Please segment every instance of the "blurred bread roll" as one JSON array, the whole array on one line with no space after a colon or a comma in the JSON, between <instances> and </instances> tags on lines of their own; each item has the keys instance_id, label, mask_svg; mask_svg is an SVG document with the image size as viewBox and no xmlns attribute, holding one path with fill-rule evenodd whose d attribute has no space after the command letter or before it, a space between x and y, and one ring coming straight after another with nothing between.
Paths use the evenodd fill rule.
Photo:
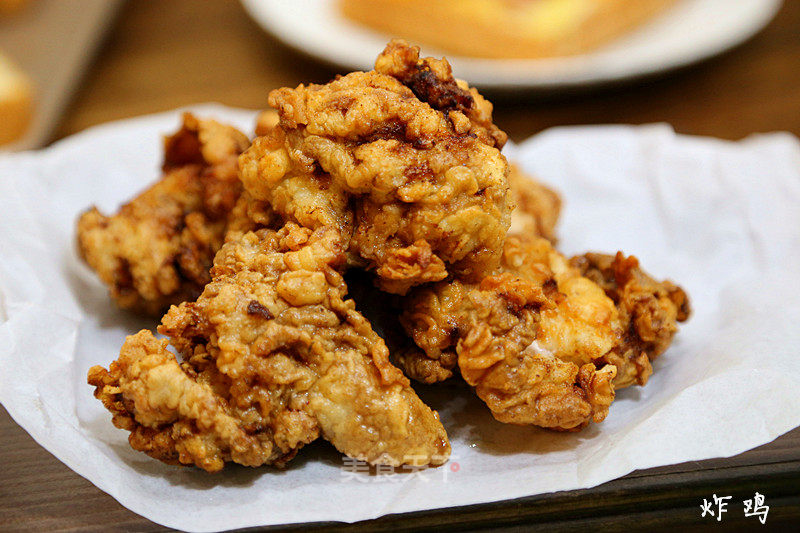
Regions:
<instances>
[{"instance_id":1,"label":"blurred bread roll","mask_svg":"<svg viewBox=\"0 0 800 533\"><path fill-rule=\"evenodd\" d=\"M18 139L26 132L31 120L33 103L32 98L32 85L30 79L7 58L0 53L0 145L9 143Z\"/></svg>"},{"instance_id":2,"label":"blurred bread roll","mask_svg":"<svg viewBox=\"0 0 800 533\"><path fill-rule=\"evenodd\" d=\"M0 0L0 15L5 15L14 13L22 9L26 5L28 4L28 0Z\"/></svg>"},{"instance_id":3,"label":"blurred bread roll","mask_svg":"<svg viewBox=\"0 0 800 533\"><path fill-rule=\"evenodd\" d=\"M346 16L357 22L397 37L434 47L448 53L466 56L488 58L537 58L580 54L591 50L616 38L659 14L677 0L390 0L340 0L340 7Z\"/></svg>"}]
</instances>

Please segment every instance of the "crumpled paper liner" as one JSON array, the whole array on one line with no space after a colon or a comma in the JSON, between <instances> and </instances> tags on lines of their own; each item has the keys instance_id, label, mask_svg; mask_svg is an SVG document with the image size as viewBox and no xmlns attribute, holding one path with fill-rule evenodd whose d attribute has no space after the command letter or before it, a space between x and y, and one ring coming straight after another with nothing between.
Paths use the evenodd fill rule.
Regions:
<instances>
[{"instance_id":1,"label":"crumpled paper liner","mask_svg":"<svg viewBox=\"0 0 800 533\"><path fill-rule=\"evenodd\" d=\"M287 469L228 467L220 474L164 465L127 447L127 432L117 430L85 381L88 367L114 360L125 335L156 324L113 308L103 287L79 260L74 247L74 222L78 213L93 203L110 212L159 175L161 136L174 130L180 121L177 111L99 126L41 151L0 157L0 401L20 425L60 460L133 511L161 524L194 532L310 521L356 521L393 513L495 501L554 491L591 487L638 469L732 455L765 443L800 424L797 395L800 374L800 142L788 134L761 135L736 143L676 135L667 125L560 128L543 133L506 152L527 170L560 191L565 201L559 245L567 253L620 250L637 255L649 273L678 281L690 294L695 312L672 346L655 364L655 373L646 387L621 390L607 420L578 433L563 434L498 423L466 387L455 384L419 388L424 399L440 412L453 444L452 461L440 468L387 475L379 471L366 472L322 442L305 448ZM193 110L251 130L255 113L210 105Z\"/></svg>"}]
</instances>

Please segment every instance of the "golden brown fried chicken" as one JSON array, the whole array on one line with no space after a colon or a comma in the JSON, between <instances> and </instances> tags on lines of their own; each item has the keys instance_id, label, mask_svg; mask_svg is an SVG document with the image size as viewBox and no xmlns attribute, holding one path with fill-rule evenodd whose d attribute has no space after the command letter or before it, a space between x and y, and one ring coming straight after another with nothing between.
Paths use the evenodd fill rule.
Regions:
<instances>
[{"instance_id":1,"label":"golden brown fried chicken","mask_svg":"<svg viewBox=\"0 0 800 533\"><path fill-rule=\"evenodd\" d=\"M499 421L567 430L580 428L590 422L603 421L614 398L613 380L616 372L614 365L599 366L596 362L616 346L622 333L619 312L598 285L583 276L544 239L509 236L504 247L500 270L476 284L453 280L418 289L407 299L401 322L421 351L402 351L397 359L411 377L429 382L447 379L456 367Z\"/></svg>"},{"instance_id":2,"label":"golden brown fried chicken","mask_svg":"<svg viewBox=\"0 0 800 533\"><path fill-rule=\"evenodd\" d=\"M500 270L477 284L449 281L418 289L407 298L401 322L419 349L398 350L395 359L411 378L430 383L449 378L456 369L487 403L498 421L525 423L560 429L580 428L591 420L598 422L605 417L616 390L634 384L644 385L652 371L650 362L668 347L680 323L689 317L689 302L684 291L669 281L657 282L641 270L635 257L588 254L567 261L546 240L510 235L506 243Z\"/></svg>"},{"instance_id":3,"label":"golden brown fried chicken","mask_svg":"<svg viewBox=\"0 0 800 533\"><path fill-rule=\"evenodd\" d=\"M89 370L88 382L96 388L95 395L113 415L113 422L116 427L130 431L129 442L132 447L168 464L194 464L210 472L219 471L227 460L249 466L268 464L282 465L293 457L301 446L316 439L319 434L318 424L304 413L280 402L271 402L270 395L281 391L255 390L252 399L246 398L243 390L236 390L229 379L205 360L180 364L167 348L167 340L157 340L150 331L144 330L128 337L117 360L111 363L109 371L97 365ZM291 378L291 372L274 376ZM234 394L243 396L241 402Z\"/></svg>"},{"instance_id":4,"label":"golden brown fried chicken","mask_svg":"<svg viewBox=\"0 0 800 533\"><path fill-rule=\"evenodd\" d=\"M348 456L380 464L439 464L445 462L451 449L438 416L419 399L401 372L390 364L387 347L346 296L347 288L339 271L346 259L336 228L304 229L290 223L277 232L266 229L231 237L214 259L213 278L197 301L170 308L159 329L185 359L180 366L167 347L145 330L129 338L109 370L96 366L89 371L89 383L96 387L95 394L114 415L115 426L131 431L130 445L166 462L193 464L212 472L221 469L227 460L250 466L285 463L305 444L321 435Z\"/></svg>"},{"instance_id":5,"label":"golden brown fried chicken","mask_svg":"<svg viewBox=\"0 0 800 533\"><path fill-rule=\"evenodd\" d=\"M117 214L108 217L93 207L83 214L77 223L77 237L81 255L109 288L111 295L120 307L159 314L171 305L195 298L210 279L209 271L214 255L223 242L231 212L240 195L241 185L237 175L237 156L249 146L248 138L232 127L185 114L180 131L165 139L164 177L121 208Z\"/></svg>"},{"instance_id":6,"label":"golden brown fried chicken","mask_svg":"<svg viewBox=\"0 0 800 533\"><path fill-rule=\"evenodd\" d=\"M651 362L668 348L677 330L677 323L688 319L690 312L688 296L682 289L668 280L659 282L640 269L637 258L618 252L615 256L593 253L589 253L571 259L571 264L579 269L583 275L599 285L615 303L621 316L624 332L618 347L603 358L605 362L617 367L617 376L614 382L615 388L619 389L633 384L644 385L652 373Z\"/></svg>"},{"instance_id":7,"label":"golden brown fried chicken","mask_svg":"<svg viewBox=\"0 0 800 533\"><path fill-rule=\"evenodd\" d=\"M419 59L419 50L402 41L392 41L378 58L374 72L353 72L327 84L278 89L270 94L269 102L279 113L279 124L257 139L240 160L242 182L254 199L269 202L278 214L311 229L329 225L337 227L347 241L349 265L366 267L376 272L380 288L400 295L416 285L444 279L451 273L465 279L478 280L496 267L510 219L511 206L507 201L508 165L500 150L507 137L491 121L491 105L466 84L455 79L446 60Z\"/></svg>"},{"instance_id":8,"label":"golden brown fried chicken","mask_svg":"<svg viewBox=\"0 0 800 533\"><path fill-rule=\"evenodd\" d=\"M509 178L509 200L515 207L511 216L511 226L508 233L531 237L536 236L546 238L552 242L556 242L555 229L561 211L561 199L556 192L527 175L517 166L517 165L511 164Z\"/></svg>"}]
</instances>

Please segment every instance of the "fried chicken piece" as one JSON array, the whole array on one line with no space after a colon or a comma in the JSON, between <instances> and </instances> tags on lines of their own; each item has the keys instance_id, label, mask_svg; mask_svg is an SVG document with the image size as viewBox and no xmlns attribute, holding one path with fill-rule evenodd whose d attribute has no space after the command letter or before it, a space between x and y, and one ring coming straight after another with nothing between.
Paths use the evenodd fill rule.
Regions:
<instances>
[{"instance_id":1,"label":"fried chicken piece","mask_svg":"<svg viewBox=\"0 0 800 533\"><path fill-rule=\"evenodd\" d=\"M271 108L260 112L256 118L255 132L256 136L262 136L266 135L279 124L279 117L277 112Z\"/></svg>"},{"instance_id":2,"label":"fried chicken piece","mask_svg":"<svg viewBox=\"0 0 800 533\"><path fill-rule=\"evenodd\" d=\"M254 200L246 191L242 191L241 195L228 216L225 237L226 241L239 238L242 234L261 229L276 229L280 228L281 218L276 216L269 203L262 201Z\"/></svg>"},{"instance_id":3,"label":"fried chicken piece","mask_svg":"<svg viewBox=\"0 0 800 533\"><path fill-rule=\"evenodd\" d=\"M127 338L119 357L107 370L99 366L91 367L87 382L96 387L95 395L113 415L113 423L116 427L130 431L129 440L131 447L168 464L194 464L210 472L219 471L227 460L248 466L267 464L283 465L294 456L299 448L317 438L320 432L316 421L305 413L273 399L281 390L258 390L253 392L253 398L240 401L235 396L234 384L205 361L197 361L197 370L189 363L179 364L173 353L167 349L167 340L157 340L150 331L144 330ZM292 371L275 374L275 379L294 377Z\"/></svg>"},{"instance_id":4,"label":"fried chicken piece","mask_svg":"<svg viewBox=\"0 0 800 533\"><path fill-rule=\"evenodd\" d=\"M180 131L165 139L165 155L162 178L111 216L105 216L95 206L84 213L77 222L77 238L81 256L109 288L111 295L120 307L158 315L171 305L196 298L210 279L209 272L214 255L223 243L231 211L240 196L241 184L237 175L237 156L249 146L249 138L232 127L220 124L212 120L202 120L186 113Z\"/></svg>"},{"instance_id":5,"label":"fried chicken piece","mask_svg":"<svg viewBox=\"0 0 800 533\"><path fill-rule=\"evenodd\" d=\"M509 178L509 200L515 207L512 213L509 234L530 238L539 236L556 243L555 230L561 208L561 198L556 192L524 173L518 165L511 164ZM393 338L393 343L384 335L396 361L404 368L407 374L422 382L431 383L442 381L451 377L458 358L454 351L439 351L435 359L420 354L418 348L396 327L392 327L389 322L396 323L396 314L402 313L402 303L395 304L393 300L387 303L385 295L379 304L378 317L381 324ZM375 325L374 317L370 316L371 322ZM371 297L370 302L378 299Z\"/></svg>"},{"instance_id":6,"label":"fried chicken piece","mask_svg":"<svg viewBox=\"0 0 800 533\"><path fill-rule=\"evenodd\" d=\"M277 232L265 229L231 238L217 254L212 272L213 278L197 301L170 308L159 329L185 359L182 365L147 330L127 339L119 358L108 370L96 366L89 371L89 383L95 386L95 394L114 415L115 426L131 431L130 445L160 460L196 465L209 471L219 471L227 460L250 466L285 463L304 445L321 435L349 456L377 464L440 464L448 459L450 446L438 416L419 399L400 370L390 364L388 349L350 300L345 299L347 287L339 271L346 260L341 237L335 228L304 229L290 223Z\"/></svg>"},{"instance_id":7,"label":"fried chicken piece","mask_svg":"<svg viewBox=\"0 0 800 533\"><path fill-rule=\"evenodd\" d=\"M257 139L240 159L241 177L245 187L254 199L268 202L279 215L312 229L328 225L337 227L347 243L349 264L374 271L381 289L402 295L413 286L445 279L450 273L475 282L495 268L510 221L511 206L507 200L508 165L500 150L507 137L491 121L491 104L464 83L455 79L446 60L419 59L419 49L401 41L392 41L378 58L374 71L349 73L326 84L283 88L270 92L269 103L278 111L279 124Z\"/></svg>"},{"instance_id":8,"label":"fried chicken piece","mask_svg":"<svg viewBox=\"0 0 800 533\"><path fill-rule=\"evenodd\" d=\"M511 216L511 226L508 233L529 236L537 236L545 238L552 242L556 242L555 229L561 210L561 200L558 193L527 175L517 165L511 164L509 178L509 196L511 201L515 206Z\"/></svg>"},{"instance_id":9,"label":"fried chicken piece","mask_svg":"<svg viewBox=\"0 0 800 533\"><path fill-rule=\"evenodd\" d=\"M571 258L571 264L579 269L583 275L599 285L615 303L619 311L624 329L623 337L618 347L603 358L604 362L617 366L617 376L613 384L617 390L634 384L645 385L652 372L651 362L668 348L677 330L677 323L686 321L690 314L689 298L684 291L669 280L659 282L643 271L635 257L618 252L615 256L593 253Z\"/></svg>"},{"instance_id":10,"label":"fried chicken piece","mask_svg":"<svg viewBox=\"0 0 800 533\"><path fill-rule=\"evenodd\" d=\"M651 361L667 349L677 330L677 323L687 320L690 310L687 293L669 281L658 282L641 270L635 257L586 254L567 261L545 240L511 235L507 240L500 271L475 285L452 280L416 290L407 300L401 322L419 349L400 350L395 359L411 378L430 383L449 378L456 369L487 403L498 420L564 429L580 428L591 419L600 422L606 415L615 390L635 384L644 385L652 371ZM571 384L573 395L563 392Z\"/></svg>"},{"instance_id":11,"label":"fried chicken piece","mask_svg":"<svg viewBox=\"0 0 800 533\"><path fill-rule=\"evenodd\" d=\"M410 376L428 382L438 381L451 375L456 366L467 383L471 384L499 421L565 430L579 429L592 421L603 421L614 398L613 380L616 373L614 365L596 363L616 346L622 333L619 313L613 303L598 285L583 276L545 239L509 235L504 248L500 270L476 284L453 280L418 289L407 299L401 322L421 351L407 351L398 356L400 364Z\"/></svg>"}]
</instances>

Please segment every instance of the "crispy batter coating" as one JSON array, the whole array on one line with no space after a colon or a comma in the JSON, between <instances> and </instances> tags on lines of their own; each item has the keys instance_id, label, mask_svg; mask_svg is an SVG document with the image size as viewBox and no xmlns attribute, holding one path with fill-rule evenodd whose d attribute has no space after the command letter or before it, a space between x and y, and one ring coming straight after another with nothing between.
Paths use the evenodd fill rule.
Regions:
<instances>
[{"instance_id":1,"label":"crispy batter coating","mask_svg":"<svg viewBox=\"0 0 800 533\"><path fill-rule=\"evenodd\" d=\"M507 135L493 124L492 117L493 105L465 82L454 78L448 61L444 58L440 60L429 58L419 59L419 47L410 45L404 40L396 39L391 41L376 60L375 71L394 77L410 88L419 99L426 102L433 108L448 113L456 110L470 120L469 133L487 144L502 148L507 140ZM447 117L454 122L464 122L459 115Z\"/></svg>"},{"instance_id":2,"label":"crispy batter coating","mask_svg":"<svg viewBox=\"0 0 800 533\"><path fill-rule=\"evenodd\" d=\"M210 472L221 470L226 460L249 466L268 464L282 465L293 457L300 447L318 438L319 429L315 420L302 411L272 400L272 396L280 394L280 389L255 391L252 399L244 397L241 401L234 394L244 395L240 384L232 382L206 361L179 364L174 354L167 349L167 340L157 340L150 331L144 330L128 337L117 360L111 363L109 371L97 365L89 370L88 382L96 387L95 395L113 415L113 422L116 427L130 431L129 442L132 447L168 464L194 464ZM274 377L292 378L289 370Z\"/></svg>"},{"instance_id":3,"label":"crispy batter coating","mask_svg":"<svg viewBox=\"0 0 800 533\"><path fill-rule=\"evenodd\" d=\"M578 429L592 421L603 421L614 398L613 380L616 372L614 365L597 366L596 362L616 346L622 333L619 313L613 303L598 285L583 276L545 239L509 236L503 251L501 270L476 284L453 280L418 289L407 300L401 322L421 350L399 353L399 362L410 376L430 383L449 377L457 365L462 376L487 404L496 418L503 422L566 430Z\"/></svg>"},{"instance_id":4,"label":"crispy batter coating","mask_svg":"<svg viewBox=\"0 0 800 533\"><path fill-rule=\"evenodd\" d=\"M555 228L559 218L562 203L558 193L524 173L517 165L511 164L509 176L509 197L515 208L512 213L511 222L509 233L527 236L539 236L556 243Z\"/></svg>"},{"instance_id":5,"label":"crispy batter coating","mask_svg":"<svg viewBox=\"0 0 800 533\"><path fill-rule=\"evenodd\" d=\"M439 353L436 359L420 356L419 350L403 331L397 322L397 316L402 313L402 300L399 301L371 288L371 283L356 269L348 272L349 278L348 282L352 296L387 343L395 359L401 362L408 375L416 377L420 381L431 383L442 381L452 376L457 357L454 351L444 351ZM517 165L511 164L510 168L509 181L509 198L516 207L512 213L512 221L509 233L523 236L528 238L538 236L556 242L555 229L560 212L561 200L556 192L527 175Z\"/></svg>"},{"instance_id":6,"label":"crispy batter coating","mask_svg":"<svg viewBox=\"0 0 800 533\"><path fill-rule=\"evenodd\" d=\"M644 385L652 373L651 362L668 348L677 330L677 323L686 321L690 314L690 306L687 294L669 280L658 282L641 269L636 258L618 252L615 256L593 253L571 258L571 264L579 269L583 275L599 285L616 304L623 324L624 334L618 347L603 358L608 363L617 367L617 376L613 384L618 389L635 384Z\"/></svg>"},{"instance_id":7,"label":"crispy batter coating","mask_svg":"<svg viewBox=\"0 0 800 533\"><path fill-rule=\"evenodd\" d=\"M327 225L336 226L347 241L349 265L373 269L383 290L403 294L415 285L442 280L452 273L464 279L477 280L495 268L510 221L511 205L507 202L508 164L499 150L507 138L491 121L491 105L465 83L454 80L447 60L419 59L419 50L402 41L392 41L376 61L375 71L350 73L326 84L277 89L270 94L269 102L279 113L279 124L260 137L240 159L241 177L245 187L254 199L269 202L278 214L311 229Z\"/></svg>"},{"instance_id":8,"label":"crispy batter coating","mask_svg":"<svg viewBox=\"0 0 800 533\"><path fill-rule=\"evenodd\" d=\"M164 175L161 179L121 208L117 214L108 217L94 207L83 214L77 222L77 239L81 255L109 288L111 295L120 307L159 315L172 304L196 298L210 279L209 271L214 255L223 243L231 211L240 196L241 185L237 175L237 156L249 146L249 139L234 128L209 120L201 120L185 113L180 131L165 139Z\"/></svg>"},{"instance_id":9,"label":"crispy batter coating","mask_svg":"<svg viewBox=\"0 0 800 533\"><path fill-rule=\"evenodd\" d=\"M228 240L214 260L213 278L197 301L170 308L159 329L185 359L182 365L147 330L128 338L119 358L108 370L96 366L89 371L89 383L96 387L95 394L114 415L115 426L131 431L130 445L160 460L196 465L209 471L219 471L227 460L250 466L286 463L300 447L321 435L345 454L376 464L439 464L445 462L451 448L437 415L419 399L401 372L389 362L388 349L346 295L347 287L339 271L346 260L338 230L329 226L312 231L290 223L277 232L264 229Z\"/></svg>"},{"instance_id":10,"label":"crispy batter coating","mask_svg":"<svg viewBox=\"0 0 800 533\"><path fill-rule=\"evenodd\" d=\"M448 379L457 369L487 403L498 420L515 423L527 423L559 429L578 429L593 419L597 423L605 417L616 390L635 384L644 385L652 372L651 361L667 349L677 330L677 323L687 320L690 310L687 293L669 281L657 281L641 270L635 256L587 254L566 261L546 240L511 235L507 240L500 271L475 285L452 280L416 290L406 301L401 323L419 348L399 350L395 359L411 378L430 383Z\"/></svg>"}]
</instances>

